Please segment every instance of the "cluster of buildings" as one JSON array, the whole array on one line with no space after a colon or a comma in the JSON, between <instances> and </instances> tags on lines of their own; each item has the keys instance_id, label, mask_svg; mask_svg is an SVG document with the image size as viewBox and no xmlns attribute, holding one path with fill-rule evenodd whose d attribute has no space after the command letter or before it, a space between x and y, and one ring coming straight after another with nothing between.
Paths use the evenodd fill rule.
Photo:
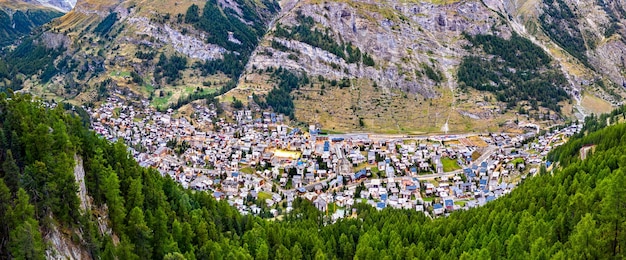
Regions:
<instances>
[{"instance_id":1,"label":"cluster of buildings","mask_svg":"<svg viewBox=\"0 0 626 260\"><path fill-rule=\"evenodd\" d=\"M194 105L192 115L178 116L171 110L163 113L155 111L147 101L131 105L112 96L97 108L87 110L92 119L92 129L110 141L123 140L139 163L145 167L151 167L181 183L184 187L212 193L217 200L226 200L243 214L255 214L270 218L292 210L294 200L299 197L312 201L317 208L335 219L351 215L354 204L367 203L380 210L388 207L412 209L436 216L459 209L476 207L510 192L528 173L534 173L546 151L580 129L576 125L542 136L534 143L526 142L537 134L510 135L506 134L425 136L419 137L372 137L367 134L325 134L313 125L304 131L284 125L282 115L247 110L235 111L231 119L218 118L215 109L202 105Z\"/></svg>"}]
</instances>

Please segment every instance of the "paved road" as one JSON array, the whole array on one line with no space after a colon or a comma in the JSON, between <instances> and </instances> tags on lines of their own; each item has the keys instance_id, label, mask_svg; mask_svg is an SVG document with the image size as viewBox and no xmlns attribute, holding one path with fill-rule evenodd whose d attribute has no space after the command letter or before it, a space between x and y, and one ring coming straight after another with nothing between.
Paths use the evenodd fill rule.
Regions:
<instances>
[{"instance_id":1,"label":"paved road","mask_svg":"<svg viewBox=\"0 0 626 260\"><path fill-rule=\"evenodd\" d=\"M457 170L450 172L446 172L439 174L433 174L421 175L414 177L417 178L419 180L424 180L437 178L446 177L452 177L458 174L462 173L462 170Z\"/></svg>"},{"instance_id":2,"label":"paved road","mask_svg":"<svg viewBox=\"0 0 626 260\"><path fill-rule=\"evenodd\" d=\"M440 140L452 139L467 138L473 136L487 135L490 133L468 133L464 134L450 134L428 135L418 135L398 134L392 135L394 134L367 134L371 140L379 140L400 139L423 140L430 139L442 139Z\"/></svg>"}]
</instances>

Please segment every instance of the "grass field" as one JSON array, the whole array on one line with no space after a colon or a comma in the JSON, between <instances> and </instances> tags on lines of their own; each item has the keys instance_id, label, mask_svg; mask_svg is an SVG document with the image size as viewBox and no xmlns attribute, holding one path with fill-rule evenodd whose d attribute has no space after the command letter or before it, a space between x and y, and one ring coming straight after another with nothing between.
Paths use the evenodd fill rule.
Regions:
<instances>
[{"instance_id":1,"label":"grass field","mask_svg":"<svg viewBox=\"0 0 626 260\"><path fill-rule=\"evenodd\" d=\"M110 74L110 76L115 77L130 77L130 72L126 71L112 71Z\"/></svg>"},{"instance_id":2,"label":"grass field","mask_svg":"<svg viewBox=\"0 0 626 260\"><path fill-rule=\"evenodd\" d=\"M240 171L240 172L248 174L252 174L254 173L254 169L253 169L250 167L244 167L246 168L242 168Z\"/></svg>"},{"instance_id":3,"label":"grass field","mask_svg":"<svg viewBox=\"0 0 626 260\"><path fill-rule=\"evenodd\" d=\"M272 195L271 194L267 192L262 191L258 193L258 199L261 200L271 199L272 197Z\"/></svg>"},{"instance_id":4,"label":"grass field","mask_svg":"<svg viewBox=\"0 0 626 260\"><path fill-rule=\"evenodd\" d=\"M157 107L163 107L169 103L172 95L168 93L167 93L162 97L154 97L151 102L152 106Z\"/></svg>"},{"instance_id":5,"label":"grass field","mask_svg":"<svg viewBox=\"0 0 626 260\"><path fill-rule=\"evenodd\" d=\"M155 89L153 85L149 84L145 84L143 87L143 90L147 96L148 95L151 93L154 93Z\"/></svg>"},{"instance_id":6,"label":"grass field","mask_svg":"<svg viewBox=\"0 0 626 260\"><path fill-rule=\"evenodd\" d=\"M598 114L605 113L609 112L613 110L613 108L610 103L607 102L597 97L590 94L587 94L583 96L583 98L581 104L588 112Z\"/></svg>"},{"instance_id":7,"label":"grass field","mask_svg":"<svg viewBox=\"0 0 626 260\"><path fill-rule=\"evenodd\" d=\"M169 104L174 103L181 98L186 97L194 93L207 94L215 93L218 89L216 87L184 86L179 86L165 87L156 91L153 86L148 85L143 86L143 90L147 92L152 90L155 94L150 104L155 107L164 107ZM163 92L163 97L159 97L158 93Z\"/></svg>"},{"instance_id":8,"label":"grass field","mask_svg":"<svg viewBox=\"0 0 626 260\"><path fill-rule=\"evenodd\" d=\"M448 158L442 158L441 160L443 165L444 171L445 172L450 172L456 170L461 169L456 160Z\"/></svg>"},{"instance_id":9,"label":"grass field","mask_svg":"<svg viewBox=\"0 0 626 260\"><path fill-rule=\"evenodd\" d=\"M321 84L319 82L309 86L301 87L300 90L294 92L294 101L296 109L296 116L300 121L320 123L323 129L327 129L336 132L352 132L356 131L373 132L388 134L396 134L401 133L418 134L440 132L443 125L448 117L451 131L464 131L467 127L468 119L463 117L452 109L451 102L454 98L448 89L442 88L436 90L442 93L441 98L425 99L419 95L407 94L397 89L384 89L380 86L375 87L371 81L358 79L352 81L353 87L343 88L328 86L327 82Z\"/></svg>"},{"instance_id":10,"label":"grass field","mask_svg":"<svg viewBox=\"0 0 626 260\"><path fill-rule=\"evenodd\" d=\"M435 199L432 197L424 197L422 198L424 202L431 202Z\"/></svg>"},{"instance_id":11,"label":"grass field","mask_svg":"<svg viewBox=\"0 0 626 260\"><path fill-rule=\"evenodd\" d=\"M342 207L338 207L334 202L330 203L329 203L327 207L328 211L328 214L333 214L339 209L343 209Z\"/></svg>"},{"instance_id":12,"label":"grass field","mask_svg":"<svg viewBox=\"0 0 626 260\"><path fill-rule=\"evenodd\" d=\"M517 158L511 161L511 164L512 162L515 166L516 165L520 163L524 163L524 159L522 158Z\"/></svg>"},{"instance_id":13,"label":"grass field","mask_svg":"<svg viewBox=\"0 0 626 260\"><path fill-rule=\"evenodd\" d=\"M478 147L487 147L488 145L484 140L477 136L471 136L467 138L469 140L475 145Z\"/></svg>"},{"instance_id":14,"label":"grass field","mask_svg":"<svg viewBox=\"0 0 626 260\"><path fill-rule=\"evenodd\" d=\"M121 109L122 108L116 107L118 108L114 108L113 113L113 117L115 118L119 118L120 113Z\"/></svg>"}]
</instances>

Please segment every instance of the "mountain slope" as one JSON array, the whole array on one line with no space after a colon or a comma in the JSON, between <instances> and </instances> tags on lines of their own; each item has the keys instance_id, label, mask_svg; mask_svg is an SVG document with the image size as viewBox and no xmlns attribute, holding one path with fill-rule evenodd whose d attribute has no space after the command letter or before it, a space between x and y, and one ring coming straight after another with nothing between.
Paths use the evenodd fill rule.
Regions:
<instances>
[{"instance_id":1,"label":"mountain slope","mask_svg":"<svg viewBox=\"0 0 626 260\"><path fill-rule=\"evenodd\" d=\"M97 1L85 0L77 2L75 8L49 26L48 30L34 38L37 43L48 48L64 48L64 53L55 59L56 73L41 80L40 74L24 74L29 79L26 90L43 95L70 98L80 103L96 101L109 94L121 91L150 98L155 106L165 108L175 103L180 99L190 99L225 91L233 86L232 80L236 80L258 40L263 34L272 16L279 8L277 3L269 0L261 1L238 0L234 1L132 1ZM41 74L46 68L39 68Z\"/></svg>"},{"instance_id":2,"label":"mountain slope","mask_svg":"<svg viewBox=\"0 0 626 260\"><path fill-rule=\"evenodd\" d=\"M494 130L486 126L502 125L510 119L535 121L549 124L569 117L581 119L591 113L604 112L621 103L625 93L622 87L624 81L623 62L624 3L620 1L586 1L553 0L489 1L325 1L285 1L286 6L254 55L234 96L245 97L255 93L265 97L278 82L268 75L267 68L283 67L295 72L321 79L303 90L300 85L292 94L296 117L305 122L318 123L330 129L342 131L365 130L400 132ZM470 71L483 76L469 81L464 67L468 57L491 60L495 54L478 46L466 36L492 35L499 38L491 42L506 41L514 34L526 39L513 52L531 52L549 57L533 71L519 70L525 68L506 65L516 76L512 78L496 64L491 63L485 71ZM345 46L353 46L370 59L369 66L361 59L355 61ZM350 89L336 89L324 79L350 81ZM301 35L303 28L314 37ZM508 64L516 63L515 58L509 56ZM544 86L555 89L542 93ZM543 97L555 99L536 102ZM529 49L525 45L537 45Z\"/></svg>"},{"instance_id":3,"label":"mountain slope","mask_svg":"<svg viewBox=\"0 0 626 260\"><path fill-rule=\"evenodd\" d=\"M54 9L43 7L18 0L2 0L0 3L0 47L2 47L13 44L18 39L29 34L33 29L47 23L53 19L61 16L62 13Z\"/></svg>"},{"instance_id":4,"label":"mountain slope","mask_svg":"<svg viewBox=\"0 0 626 260\"><path fill-rule=\"evenodd\" d=\"M515 81L507 83L489 81L493 85L500 85L517 98L506 98L494 91L485 91L484 87L463 82L458 74L466 57L476 56L482 59L491 59L494 54L482 50L480 45L474 46L467 36L492 35L501 41L510 39L516 31L507 19L479 1L418 1L414 2L396 1L295 1L285 7L251 59L245 74L233 96L245 97L255 93L264 97L277 82L267 75L267 69L281 67L316 79L308 86L301 86L292 93L296 117L304 122L318 123L327 128L338 131L365 130L401 132L478 131L496 130L498 124L515 117L513 111L523 110L532 112L525 116L541 121L556 117L547 115L547 108L558 112L568 98L562 91L571 93L580 92L580 86L570 86L561 80L545 82L547 88L559 88L563 91L548 90L553 93L560 92L555 101L535 103L532 91L520 93L520 83ZM536 69L533 73L550 74L563 79L558 60L547 58L541 61L544 69ZM525 45L534 45L530 42L520 42L511 51L544 52L539 48L528 49ZM348 81L350 88L338 87L333 81ZM557 121L571 115L571 109L565 109ZM508 60L512 64L518 61Z\"/></svg>"},{"instance_id":5,"label":"mountain slope","mask_svg":"<svg viewBox=\"0 0 626 260\"><path fill-rule=\"evenodd\" d=\"M69 11L75 6L76 2L76 0L22 0L24 1L34 5L38 5L56 9L64 13L68 12Z\"/></svg>"},{"instance_id":6,"label":"mountain slope","mask_svg":"<svg viewBox=\"0 0 626 260\"><path fill-rule=\"evenodd\" d=\"M622 65L623 3L584 0L585 8L576 8L573 0L401 1L281 1L282 9L276 1L125 1L101 1L86 0L78 2L73 10L47 27L46 31L33 37L34 45L63 51L42 66L17 72L25 83L23 89L42 96L90 104L110 95L148 98L152 105L161 109L178 108L192 100L221 95L221 102L227 106L235 97L253 109L268 109L287 114L303 124L319 123L325 129L337 131L368 131L388 133L495 131L524 120L546 125L582 118L591 113L605 112L622 102L624 93ZM540 59L522 61L513 55L492 52L501 43L513 44L508 53L530 52ZM486 44L471 39L489 39ZM537 66L523 66L527 61Z\"/></svg>"},{"instance_id":7,"label":"mountain slope","mask_svg":"<svg viewBox=\"0 0 626 260\"><path fill-rule=\"evenodd\" d=\"M517 32L532 38L534 42L542 46L554 57L558 60L572 85L582 87L579 89L595 90L597 95L614 104L621 102L623 95L624 70L623 53L625 30L624 21L626 4L622 1L593 1L585 0L581 1L561 0L557 1L547 0L532 0L510 1L486 1L487 5L492 9L507 15Z\"/></svg>"}]
</instances>

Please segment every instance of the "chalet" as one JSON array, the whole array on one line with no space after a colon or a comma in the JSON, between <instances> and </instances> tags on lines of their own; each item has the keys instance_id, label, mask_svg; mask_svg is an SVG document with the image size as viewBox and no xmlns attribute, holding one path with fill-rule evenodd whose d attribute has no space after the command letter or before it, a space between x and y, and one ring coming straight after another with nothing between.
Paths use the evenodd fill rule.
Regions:
<instances>
[{"instance_id":1,"label":"chalet","mask_svg":"<svg viewBox=\"0 0 626 260\"><path fill-rule=\"evenodd\" d=\"M444 200L444 203L446 210L453 210L454 206L454 201L451 199L448 199Z\"/></svg>"},{"instance_id":2,"label":"chalet","mask_svg":"<svg viewBox=\"0 0 626 260\"><path fill-rule=\"evenodd\" d=\"M412 192L407 190L401 190L400 193L400 197L403 198L410 199L412 194Z\"/></svg>"},{"instance_id":3,"label":"chalet","mask_svg":"<svg viewBox=\"0 0 626 260\"><path fill-rule=\"evenodd\" d=\"M371 151L368 151L367 160L369 164L375 164L376 162L376 153L377 152L369 150Z\"/></svg>"},{"instance_id":4,"label":"chalet","mask_svg":"<svg viewBox=\"0 0 626 260\"><path fill-rule=\"evenodd\" d=\"M162 146L157 149L154 154L156 156L162 157L167 155L168 153L169 155L170 149L168 147L164 146Z\"/></svg>"},{"instance_id":5,"label":"chalet","mask_svg":"<svg viewBox=\"0 0 626 260\"><path fill-rule=\"evenodd\" d=\"M315 181L315 177L313 173L307 173L305 177L305 180L308 182L306 183L311 183Z\"/></svg>"},{"instance_id":6,"label":"chalet","mask_svg":"<svg viewBox=\"0 0 626 260\"><path fill-rule=\"evenodd\" d=\"M323 212L327 210L328 203L327 202L327 201L319 197L313 201L314 206L319 210Z\"/></svg>"},{"instance_id":7,"label":"chalet","mask_svg":"<svg viewBox=\"0 0 626 260\"><path fill-rule=\"evenodd\" d=\"M479 182L479 187L482 191L483 190L486 188L488 181L488 180L483 178L483 180L482 178Z\"/></svg>"},{"instance_id":8,"label":"chalet","mask_svg":"<svg viewBox=\"0 0 626 260\"><path fill-rule=\"evenodd\" d=\"M366 172L365 170L360 170L360 171L356 173L353 175L352 176L352 181L354 181L365 178L367 177Z\"/></svg>"},{"instance_id":9,"label":"chalet","mask_svg":"<svg viewBox=\"0 0 626 260\"><path fill-rule=\"evenodd\" d=\"M427 162L423 161L419 163L419 167L420 171L428 171L430 167L430 166Z\"/></svg>"},{"instance_id":10,"label":"chalet","mask_svg":"<svg viewBox=\"0 0 626 260\"><path fill-rule=\"evenodd\" d=\"M428 196L429 195L435 192L435 188L434 184L430 183L425 183L425 192Z\"/></svg>"},{"instance_id":11,"label":"chalet","mask_svg":"<svg viewBox=\"0 0 626 260\"><path fill-rule=\"evenodd\" d=\"M213 193L213 197L217 200L219 200L223 198L224 198L224 193L220 192L217 192L217 191Z\"/></svg>"},{"instance_id":12,"label":"chalet","mask_svg":"<svg viewBox=\"0 0 626 260\"><path fill-rule=\"evenodd\" d=\"M384 171L386 168L386 163L383 161L379 162L378 161L377 167L379 170L380 171Z\"/></svg>"},{"instance_id":13,"label":"chalet","mask_svg":"<svg viewBox=\"0 0 626 260\"><path fill-rule=\"evenodd\" d=\"M475 189L475 184L474 184L470 182L464 182L466 183L462 183L459 188L463 191L466 192L470 192Z\"/></svg>"},{"instance_id":14,"label":"chalet","mask_svg":"<svg viewBox=\"0 0 626 260\"><path fill-rule=\"evenodd\" d=\"M445 210L442 204L441 204L438 203L433 205L433 213L436 215L440 215L444 213L445 211Z\"/></svg>"},{"instance_id":15,"label":"chalet","mask_svg":"<svg viewBox=\"0 0 626 260\"><path fill-rule=\"evenodd\" d=\"M293 176L292 181L292 186L295 188L300 188L302 185L302 176L298 175L294 175L296 176Z\"/></svg>"},{"instance_id":16,"label":"chalet","mask_svg":"<svg viewBox=\"0 0 626 260\"><path fill-rule=\"evenodd\" d=\"M482 166L479 170L479 175L480 177L487 176L487 168L483 167Z\"/></svg>"},{"instance_id":17,"label":"chalet","mask_svg":"<svg viewBox=\"0 0 626 260\"><path fill-rule=\"evenodd\" d=\"M444 172L442 161L440 156L435 156L434 158L434 162L433 162L435 165L436 173L441 174Z\"/></svg>"}]
</instances>

